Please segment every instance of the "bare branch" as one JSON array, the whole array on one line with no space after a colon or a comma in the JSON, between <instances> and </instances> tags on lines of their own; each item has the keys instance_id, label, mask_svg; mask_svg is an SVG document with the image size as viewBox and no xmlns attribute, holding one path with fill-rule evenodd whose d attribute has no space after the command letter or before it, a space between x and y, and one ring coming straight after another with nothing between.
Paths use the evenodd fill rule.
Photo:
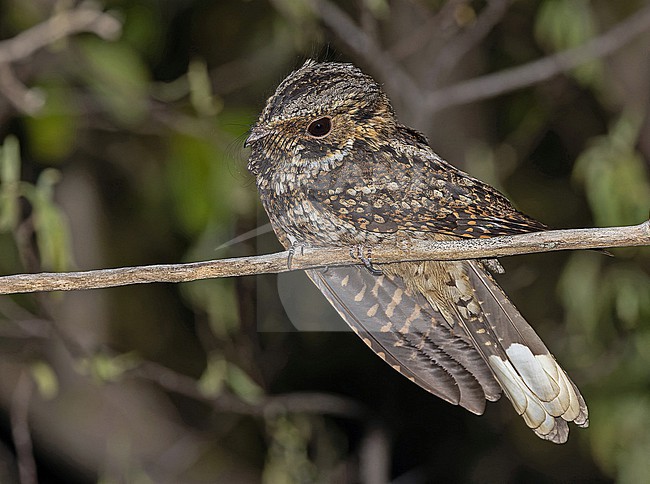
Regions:
<instances>
[{"instance_id":1,"label":"bare branch","mask_svg":"<svg viewBox=\"0 0 650 484\"><path fill-rule=\"evenodd\" d=\"M20 375L15 389L13 394L10 411L11 430L17 457L20 482L22 484L37 484L37 474L36 465L33 454L32 438L30 433L28 420L29 414L29 403L31 399L34 385L30 375L26 370L23 370Z\"/></svg>"},{"instance_id":2,"label":"bare branch","mask_svg":"<svg viewBox=\"0 0 650 484\"><path fill-rule=\"evenodd\" d=\"M30 89L23 84L14 74L11 64L7 63L0 63L0 92L14 108L23 113L28 114L34 114L44 106L45 99L42 93L35 89Z\"/></svg>"},{"instance_id":3,"label":"bare branch","mask_svg":"<svg viewBox=\"0 0 650 484\"><path fill-rule=\"evenodd\" d=\"M419 3L406 1L414 7L418 8L418 16L424 19L420 25L409 32L404 32L402 36L389 49L390 54L396 59L403 59L419 52L432 40L436 38L438 43L445 44L448 42L455 43L454 35L459 41L465 34L456 35L461 28L456 18L456 13L458 9L468 5L466 0L447 0L434 15L431 14L428 7ZM476 28L476 22L471 28Z\"/></svg>"},{"instance_id":4,"label":"bare branch","mask_svg":"<svg viewBox=\"0 0 650 484\"><path fill-rule=\"evenodd\" d=\"M451 40L441 51L428 71L427 76L427 84L434 83L437 78L444 74L448 74L461 61L465 54L481 41L503 17L507 11L510 4L510 0L491 0L480 14L475 24L465 30L454 39Z\"/></svg>"},{"instance_id":5,"label":"bare branch","mask_svg":"<svg viewBox=\"0 0 650 484\"><path fill-rule=\"evenodd\" d=\"M51 44L61 39L80 32L91 32L106 40L113 40L118 36L121 30L121 23L113 16L103 12L91 3L83 3L78 8L64 11L53 16L47 20L23 32L8 40L0 41L0 64L17 61L28 57L38 50Z\"/></svg>"},{"instance_id":6,"label":"bare branch","mask_svg":"<svg viewBox=\"0 0 650 484\"><path fill-rule=\"evenodd\" d=\"M482 76L439 89L425 89L396 61L391 52L386 51L342 10L329 0L309 0L312 9L346 46L372 68L386 84L390 92L401 97L405 104L422 118L449 107L490 98L535 84L572 69L590 60L607 56L650 29L650 6L642 9L603 34L590 40L581 46L563 51L517 67ZM462 55L487 33L507 9L509 2L505 0L495 0L489 4L476 27L460 37L458 44L452 44L447 53L443 51L442 58L435 64L441 68L452 68ZM441 69L435 68L435 73L439 73ZM396 51L400 56L401 48Z\"/></svg>"},{"instance_id":7,"label":"bare branch","mask_svg":"<svg viewBox=\"0 0 650 484\"><path fill-rule=\"evenodd\" d=\"M323 21L347 46L353 52L360 57L376 71L384 82L389 85L392 92L405 97L405 102L412 106L417 106L423 98L422 91L409 74L392 57L389 53L384 51L378 43L358 26L344 11L328 0L310 0L309 4L313 10Z\"/></svg>"},{"instance_id":8,"label":"bare branch","mask_svg":"<svg viewBox=\"0 0 650 484\"><path fill-rule=\"evenodd\" d=\"M34 114L42 108L45 102L43 95L37 90L28 88L14 74L11 63L29 57L37 51L61 39L80 32L92 32L104 39L113 40L118 36L121 30L121 23L113 16L103 12L91 2L81 4L78 8L64 11L53 16L47 20L23 32L8 40L0 41L0 92L15 109L26 114Z\"/></svg>"},{"instance_id":9,"label":"bare branch","mask_svg":"<svg viewBox=\"0 0 650 484\"><path fill-rule=\"evenodd\" d=\"M439 111L454 105L465 104L489 98L529 86L548 79L560 73L568 71L590 60L607 56L635 38L650 29L650 7L646 7L632 15L604 34L592 39L581 46L563 51L553 55L513 68L486 75L431 92L426 96L424 104L430 112Z\"/></svg>"},{"instance_id":10,"label":"bare branch","mask_svg":"<svg viewBox=\"0 0 650 484\"><path fill-rule=\"evenodd\" d=\"M359 470L362 482L373 483L387 483L391 482L390 475L391 449L391 441L386 429L374 423L366 432L361 442L359 456Z\"/></svg>"},{"instance_id":11,"label":"bare branch","mask_svg":"<svg viewBox=\"0 0 650 484\"><path fill-rule=\"evenodd\" d=\"M217 396L209 396L200 391L196 380L165 367L152 362L146 361L128 372L129 374L155 382L166 390L208 403L217 411L256 416L272 416L289 412L310 413L336 415L344 417L356 418L367 414L368 410L358 403L348 398L325 393L309 392L298 392L264 396L254 403L247 402L232 394L224 393Z\"/></svg>"},{"instance_id":12,"label":"bare branch","mask_svg":"<svg viewBox=\"0 0 650 484\"><path fill-rule=\"evenodd\" d=\"M401 60L416 53L428 43L436 30L435 28L439 22L438 16L430 15L422 24L407 35L402 38L389 48L388 52L394 59Z\"/></svg>"},{"instance_id":13,"label":"bare branch","mask_svg":"<svg viewBox=\"0 0 650 484\"><path fill-rule=\"evenodd\" d=\"M372 258L375 263L385 263L401 261L481 259L523 254L575 249L588 249L650 245L650 220L635 226L602 228L557 230L491 238L442 241L422 241L400 247L384 245L372 246ZM20 274L0 277L0 294L24 293L45 291L93 289L156 282L185 282L203 279L285 272L289 270L287 263L289 252L285 251L273 254L181 264L155 265L63 273ZM293 257L291 270L357 264L358 260L351 255L348 247L338 248L316 248L306 247Z\"/></svg>"}]
</instances>

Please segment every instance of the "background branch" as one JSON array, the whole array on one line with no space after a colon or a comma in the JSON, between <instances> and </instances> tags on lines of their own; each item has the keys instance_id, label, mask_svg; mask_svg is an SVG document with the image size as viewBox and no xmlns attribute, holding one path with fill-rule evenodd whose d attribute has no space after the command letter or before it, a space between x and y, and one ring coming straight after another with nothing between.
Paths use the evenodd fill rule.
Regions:
<instances>
[{"instance_id":1,"label":"background branch","mask_svg":"<svg viewBox=\"0 0 650 484\"><path fill-rule=\"evenodd\" d=\"M401 95L409 105L414 106L421 102L423 98L422 91L411 76L405 71L399 63L394 60L389 52L384 51L378 42L361 29L350 16L333 3L327 0L311 0L309 4L312 9L349 49L360 57L375 70L390 87L391 92Z\"/></svg>"},{"instance_id":2,"label":"background branch","mask_svg":"<svg viewBox=\"0 0 650 484\"><path fill-rule=\"evenodd\" d=\"M0 63L0 92L14 108L25 114L31 114L35 113L42 108L45 102L44 96L36 89L30 89L26 86L18 79L13 71L11 64L7 63Z\"/></svg>"},{"instance_id":3,"label":"background branch","mask_svg":"<svg viewBox=\"0 0 650 484\"><path fill-rule=\"evenodd\" d=\"M32 115L39 111L45 103L44 96L37 90L29 88L23 84L13 71L11 63L28 58L36 52L41 49L71 35L83 32L91 32L105 40L115 40L120 34L122 25L120 21L112 15L105 13L94 3L83 3L76 8L61 12L7 40L0 41L0 92L15 109L22 113Z\"/></svg>"},{"instance_id":4,"label":"background branch","mask_svg":"<svg viewBox=\"0 0 650 484\"><path fill-rule=\"evenodd\" d=\"M287 412L306 413L322 413L344 417L355 418L368 414L368 409L364 408L361 404L342 396L316 392L297 392L274 395L266 395L254 403L248 402L235 395L224 392L216 396L211 396L201 392L196 380L150 361L144 361L137 367L131 370L128 374L155 382L166 390L208 403L217 411L235 413L244 415L263 416L281 415Z\"/></svg>"},{"instance_id":5,"label":"background branch","mask_svg":"<svg viewBox=\"0 0 650 484\"><path fill-rule=\"evenodd\" d=\"M392 94L401 96L412 111L428 115L452 106L465 104L493 97L538 83L579 66L590 60L607 56L650 29L650 6L642 9L603 34L592 39L581 46L563 51L523 65L460 82L444 88L431 89L432 77L440 75L441 71L451 69L474 44L486 35L507 9L509 2L498 0L490 3L473 28L467 30L458 40L443 51L429 71L423 86L414 79L393 56L393 49L386 50L374 39L367 35L353 19L329 0L310 0L311 8L350 50L364 60L386 82Z\"/></svg>"},{"instance_id":6,"label":"background branch","mask_svg":"<svg viewBox=\"0 0 650 484\"><path fill-rule=\"evenodd\" d=\"M23 370L20 374L16 387L14 391L11 406L10 417L13 440L16 451L18 463L19 476L21 484L37 484L37 472L36 465L33 454L32 440L29 427L29 403L32 397L33 389L33 382L27 370Z\"/></svg>"},{"instance_id":7,"label":"background branch","mask_svg":"<svg viewBox=\"0 0 650 484\"><path fill-rule=\"evenodd\" d=\"M372 260L377 263L423 260L456 260L490 258L512 255L574 249L590 249L650 245L650 220L636 226L557 230L493 238L444 241L425 241L402 247L379 245L372 247ZM93 289L156 282L187 282L201 279L285 272L289 253L285 251L273 254L181 264L154 265L64 273L23 274L0 277L0 294L35 292L43 291ZM328 266L358 264L358 260L351 255L349 248L305 248L293 257L291 269L304 269Z\"/></svg>"},{"instance_id":8,"label":"background branch","mask_svg":"<svg viewBox=\"0 0 650 484\"><path fill-rule=\"evenodd\" d=\"M23 32L8 40L0 41L0 63L14 62L28 57L37 51L61 39L77 33L86 32L91 32L106 40L114 40L119 34L121 30L121 23L113 16L103 12L93 5L84 3L75 9L64 11L55 15L43 22Z\"/></svg>"},{"instance_id":9,"label":"background branch","mask_svg":"<svg viewBox=\"0 0 650 484\"><path fill-rule=\"evenodd\" d=\"M590 60L604 57L619 49L639 35L650 29L650 6L631 15L604 34L594 38L583 45L519 66L465 81L429 93L423 103L429 111L438 111L452 106L469 103L493 97L538 83L579 66Z\"/></svg>"},{"instance_id":10,"label":"background branch","mask_svg":"<svg viewBox=\"0 0 650 484\"><path fill-rule=\"evenodd\" d=\"M455 39L443 47L438 56L433 63L427 74L426 79L427 84L434 84L439 77L444 73L448 73L464 58L465 54L478 44L487 36L492 29L504 16L510 4L510 0L491 0L481 13L473 26L467 29Z\"/></svg>"}]
</instances>

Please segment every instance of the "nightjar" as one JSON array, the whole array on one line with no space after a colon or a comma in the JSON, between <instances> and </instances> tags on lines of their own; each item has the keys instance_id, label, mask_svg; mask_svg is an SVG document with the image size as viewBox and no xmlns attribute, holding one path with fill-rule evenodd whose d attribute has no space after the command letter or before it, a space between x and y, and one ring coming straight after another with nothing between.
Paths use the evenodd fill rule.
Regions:
<instances>
[{"instance_id":1,"label":"nightjar","mask_svg":"<svg viewBox=\"0 0 650 484\"><path fill-rule=\"evenodd\" d=\"M390 102L378 83L351 64L308 62L285 79L270 98L246 141L251 150L248 168L255 175L258 192L277 236L286 249L295 245L369 247L376 243L401 243L421 239L437 240L499 236L544 230L546 226L516 210L500 192L447 163L432 150L424 134L398 123ZM393 368L434 395L481 415L487 400L496 401L503 392L526 423L539 437L558 443L567 441L569 421L586 428L589 414L579 390L491 276L482 261L407 262L375 265L381 272L367 270L362 265L311 270L306 273L357 335Z\"/></svg>"}]
</instances>

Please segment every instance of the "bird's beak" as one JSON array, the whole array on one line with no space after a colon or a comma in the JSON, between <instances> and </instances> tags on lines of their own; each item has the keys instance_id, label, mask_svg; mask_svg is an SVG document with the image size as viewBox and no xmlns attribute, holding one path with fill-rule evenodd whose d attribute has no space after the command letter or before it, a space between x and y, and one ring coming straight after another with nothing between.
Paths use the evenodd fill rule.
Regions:
<instances>
[{"instance_id":1,"label":"bird's beak","mask_svg":"<svg viewBox=\"0 0 650 484\"><path fill-rule=\"evenodd\" d=\"M245 147L250 147L254 143L263 138L271 133L271 130L260 125L256 125L251 128L250 133L246 140L244 144Z\"/></svg>"}]
</instances>

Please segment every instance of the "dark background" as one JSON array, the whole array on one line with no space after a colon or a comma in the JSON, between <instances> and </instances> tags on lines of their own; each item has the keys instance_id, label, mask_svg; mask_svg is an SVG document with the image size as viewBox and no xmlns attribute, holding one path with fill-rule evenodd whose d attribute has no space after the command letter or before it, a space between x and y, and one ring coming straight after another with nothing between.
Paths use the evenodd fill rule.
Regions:
<instances>
[{"instance_id":1,"label":"dark background","mask_svg":"<svg viewBox=\"0 0 650 484\"><path fill-rule=\"evenodd\" d=\"M123 26L119 38L101 38L96 24L76 34L44 41L33 53L8 59L7 42L0 44L0 271L5 274L171 263L248 255L278 250L246 168L245 134L279 81L308 58L353 62L384 84L401 121L425 132L438 154L503 191L520 209L554 227L616 226L644 222L650 208L650 115L650 18L648 2L592 0L446 1L425 0L113 1L91 5L70 1L0 0L0 39L18 38L21 46L40 45L29 28L77 8L102 8ZM502 261L508 272L498 279L581 389L590 408L590 428L572 428L568 444L558 446L537 439L505 400L490 405L480 418L435 398L394 372L350 332L295 331L294 324L337 324L303 276L262 276L73 292L0 297L0 482L58 482L62 483L349 482L643 482L650 471L650 252L646 249L612 249L613 258L594 251L517 256ZM566 71L549 61L536 71L530 63L585 44L594 48L575 55L586 62ZM260 227L259 236L237 242L234 238Z\"/></svg>"}]
</instances>

